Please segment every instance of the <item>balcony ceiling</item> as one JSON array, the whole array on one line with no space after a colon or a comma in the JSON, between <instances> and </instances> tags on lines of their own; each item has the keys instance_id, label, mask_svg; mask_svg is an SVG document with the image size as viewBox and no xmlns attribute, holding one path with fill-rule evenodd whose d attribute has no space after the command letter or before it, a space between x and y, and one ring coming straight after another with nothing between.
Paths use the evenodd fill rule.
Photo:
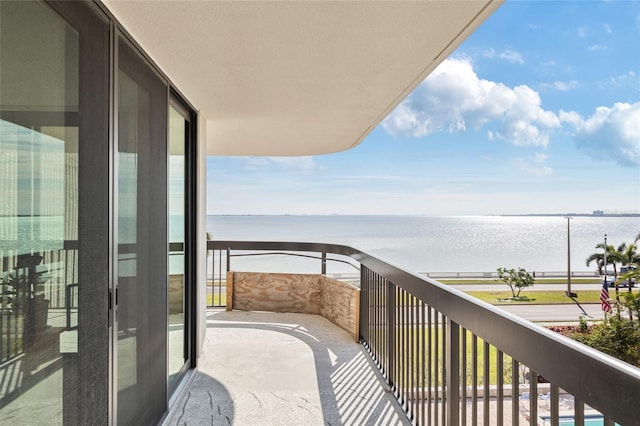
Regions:
<instances>
[{"instance_id":1,"label":"balcony ceiling","mask_svg":"<svg viewBox=\"0 0 640 426\"><path fill-rule=\"evenodd\" d=\"M148 54L206 119L207 152L211 155L259 155L278 156L311 155L346 150L360 143L383 118L502 3L494 0L383 2L301 2L133 1L104 0L105 4Z\"/></svg>"}]
</instances>

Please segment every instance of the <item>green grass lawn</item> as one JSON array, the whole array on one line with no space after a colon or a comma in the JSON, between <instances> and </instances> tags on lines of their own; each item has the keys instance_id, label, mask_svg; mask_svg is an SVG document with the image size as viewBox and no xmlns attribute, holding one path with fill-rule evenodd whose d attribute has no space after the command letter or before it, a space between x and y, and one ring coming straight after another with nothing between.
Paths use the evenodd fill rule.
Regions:
<instances>
[{"instance_id":1,"label":"green grass lawn","mask_svg":"<svg viewBox=\"0 0 640 426\"><path fill-rule=\"evenodd\" d=\"M438 279L437 281L444 284L467 285L481 284L485 285L490 284L504 284L503 282L497 279ZM567 283L566 278L540 278L535 280L535 284L553 284L566 285ZM595 284L600 283L600 278L572 278L571 282L575 284Z\"/></svg>"},{"instance_id":2,"label":"green grass lawn","mask_svg":"<svg viewBox=\"0 0 640 426\"><path fill-rule=\"evenodd\" d=\"M464 291L469 295L489 303L497 305L508 304L562 304L573 303L572 299L566 296L565 291L546 291L524 292L519 296L523 299L517 301L505 300L511 297L511 291ZM600 291L590 290L588 291L578 291L575 299L580 303L589 304L600 303Z\"/></svg>"},{"instance_id":3,"label":"green grass lawn","mask_svg":"<svg viewBox=\"0 0 640 426\"><path fill-rule=\"evenodd\" d=\"M218 295L220 294L207 294L207 306L226 306L226 294Z\"/></svg>"},{"instance_id":4,"label":"green grass lawn","mask_svg":"<svg viewBox=\"0 0 640 426\"><path fill-rule=\"evenodd\" d=\"M209 280L207 283L207 306L226 306L226 283L223 283L220 289L221 281L213 281Z\"/></svg>"},{"instance_id":5,"label":"green grass lawn","mask_svg":"<svg viewBox=\"0 0 640 426\"><path fill-rule=\"evenodd\" d=\"M399 369L405 362L418 363L418 354L420 345L417 344L417 338L424 339L425 355L431 351L437 360L432 360L430 366L424 365L424 385L430 380L432 386L442 383L442 364L443 334L439 331L437 342L435 336L435 329L432 328L431 345L426 341L428 335L427 328L420 331L413 329L405 329L404 341L401 336L401 330L397 329L397 343L399 351L396 355L396 362ZM498 350L493 346L489 344L489 384L497 384L498 373L502 375L504 384L512 383L512 363L510 356L503 354L503 368L501 372L497 372L498 362ZM473 384L472 380L473 338L470 332L465 334L466 345L465 349L466 359L465 369L466 385L469 386ZM476 385L480 386L485 382L484 375L484 355L485 347L484 342L481 338L477 338L476 358L476 366L477 376ZM414 339L413 359L405 359L405 352L403 345L406 339ZM416 367L413 380L415 384L419 374L423 369Z\"/></svg>"}]
</instances>

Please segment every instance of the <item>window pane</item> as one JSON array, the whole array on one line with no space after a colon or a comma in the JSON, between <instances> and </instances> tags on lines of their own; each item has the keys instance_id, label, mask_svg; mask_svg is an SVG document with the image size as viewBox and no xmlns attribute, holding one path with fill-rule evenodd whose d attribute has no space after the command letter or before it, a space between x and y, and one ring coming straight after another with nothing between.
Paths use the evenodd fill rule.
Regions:
<instances>
[{"instance_id":1,"label":"window pane","mask_svg":"<svg viewBox=\"0 0 640 426\"><path fill-rule=\"evenodd\" d=\"M123 37L118 38L118 119L117 190L118 302L116 323L117 403L117 424L155 424L161 417L166 408L167 336L167 93L166 86Z\"/></svg>"},{"instance_id":2,"label":"window pane","mask_svg":"<svg viewBox=\"0 0 640 426\"><path fill-rule=\"evenodd\" d=\"M36 419L46 419L47 424L61 424L72 407L63 407L65 395L77 392L77 383L68 379L76 373L67 370L69 357L77 362L78 294L78 176L79 34L47 6L37 2L0 2L0 193L2 197L0 201L0 424L33 424Z\"/></svg>"},{"instance_id":3,"label":"window pane","mask_svg":"<svg viewBox=\"0 0 640 426\"><path fill-rule=\"evenodd\" d=\"M168 292L169 306L168 352L169 362L169 384L173 382L186 362L185 333L185 166L186 122L184 117L174 108L170 107L169 117L170 121L169 138L169 288Z\"/></svg>"}]
</instances>

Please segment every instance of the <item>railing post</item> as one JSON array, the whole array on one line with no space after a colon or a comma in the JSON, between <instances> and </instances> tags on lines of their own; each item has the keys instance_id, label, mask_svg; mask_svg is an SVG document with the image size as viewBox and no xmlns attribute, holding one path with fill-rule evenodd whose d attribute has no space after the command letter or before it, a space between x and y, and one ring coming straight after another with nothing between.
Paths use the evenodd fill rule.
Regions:
<instances>
[{"instance_id":1,"label":"railing post","mask_svg":"<svg viewBox=\"0 0 640 426\"><path fill-rule=\"evenodd\" d=\"M447 367L446 374L446 394L447 424L451 425L455 425L459 424L460 401L460 364L459 360L460 354L460 328L458 324L448 318L447 319L446 352L447 356L446 363Z\"/></svg>"},{"instance_id":2,"label":"railing post","mask_svg":"<svg viewBox=\"0 0 640 426\"><path fill-rule=\"evenodd\" d=\"M226 253L227 251L226 264L226 272L230 271L231 270L230 265L230 248L227 248Z\"/></svg>"},{"instance_id":3,"label":"railing post","mask_svg":"<svg viewBox=\"0 0 640 426\"><path fill-rule=\"evenodd\" d=\"M390 388L393 389L396 380L395 375L395 347L396 331L395 314L396 310L395 295L395 285L390 281L385 279L386 285L386 315L387 333L386 331L387 339L387 357L388 361L387 366L387 382Z\"/></svg>"},{"instance_id":4,"label":"railing post","mask_svg":"<svg viewBox=\"0 0 640 426\"><path fill-rule=\"evenodd\" d=\"M327 260L326 256L326 252L322 252L322 258L321 269L321 273L322 275L326 275L326 260Z\"/></svg>"}]
</instances>

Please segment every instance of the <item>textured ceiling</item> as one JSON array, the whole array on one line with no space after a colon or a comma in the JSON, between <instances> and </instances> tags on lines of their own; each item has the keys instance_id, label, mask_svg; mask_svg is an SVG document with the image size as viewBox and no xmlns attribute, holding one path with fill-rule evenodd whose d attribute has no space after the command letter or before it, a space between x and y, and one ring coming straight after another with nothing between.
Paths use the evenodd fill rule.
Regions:
<instances>
[{"instance_id":1,"label":"textured ceiling","mask_svg":"<svg viewBox=\"0 0 640 426\"><path fill-rule=\"evenodd\" d=\"M481 0L474 1L308 2L126 1L104 0L105 4L148 54L206 119L207 153L214 155L311 155L345 150L358 144L390 111L500 5L501 1Z\"/></svg>"}]
</instances>

